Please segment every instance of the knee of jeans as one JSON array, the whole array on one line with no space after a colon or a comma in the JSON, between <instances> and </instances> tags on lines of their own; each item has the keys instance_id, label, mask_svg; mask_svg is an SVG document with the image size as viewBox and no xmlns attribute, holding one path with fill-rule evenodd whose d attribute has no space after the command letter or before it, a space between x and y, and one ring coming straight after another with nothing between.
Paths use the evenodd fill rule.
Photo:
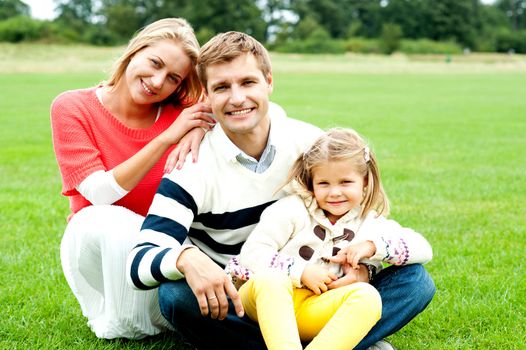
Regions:
<instances>
[{"instance_id":1,"label":"knee of jeans","mask_svg":"<svg viewBox=\"0 0 526 350\"><path fill-rule=\"evenodd\" d=\"M161 314L171 323L173 323L172 320L174 300L174 296L170 288L168 288L167 284L161 284L158 288L158 300L160 308Z\"/></svg>"},{"instance_id":2,"label":"knee of jeans","mask_svg":"<svg viewBox=\"0 0 526 350\"><path fill-rule=\"evenodd\" d=\"M191 289L187 288L182 288L183 284L179 282L169 282L163 283L158 287L158 297L160 309L163 316L175 327L178 319L185 319L185 311L190 307L191 301L196 298L192 295L188 295L189 290L191 294Z\"/></svg>"},{"instance_id":3,"label":"knee of jeans","mask_svg":"<svg viewBox=\"0 0 526 350\"><path fill-rule=\"evenodd\" d=\"M420 302L423 307L427 306L433 298L436 291L436 287L434 281L424 267L420 264L415 264L407 266L411 268L413 277L411 280L414 288L417 292L415 295L418 295L418 301L415 300L415 302Z\"/></svg>"}]
</instances>

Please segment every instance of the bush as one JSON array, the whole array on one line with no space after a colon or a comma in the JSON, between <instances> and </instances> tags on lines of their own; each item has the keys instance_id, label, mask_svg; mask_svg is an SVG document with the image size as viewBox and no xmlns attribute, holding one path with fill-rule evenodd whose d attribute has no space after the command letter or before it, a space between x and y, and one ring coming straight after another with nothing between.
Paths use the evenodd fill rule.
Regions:
<instances>
[{"instance_id":1,"label":"bush","mask_svg":"<svg viewBox=\"0 0 526 350\"><path fill-rule=\"evenodd\" d=\"M362 53L366 54L377 53L381 53L380 45L378 40L374 39L369 39L358 37L349 39L344 42L344 47L347 52Z\"/></svg>"},{"instance_id":2,"label":"bush","mask_svg":"<svg viewBox=\"0 0 526 350\"><path fill-rule=\"evenodd\" d=\"M109 46L114 45L120 43L118 39L114 33L109 31L105 26L97 25L89 25L84 32L80 41L94 45L103 46Z\"/></svg>"},{"instance_id":3,"label":"bush","mask_svg":"<svg viewBox=\"0 0 526 350\"><path fill-rule=\"evenodd\" d=\"M42 21L34 20L29 17L25 16L19 16L15 17L12 17L6 20L0 22L0 41L5 41L9 42L16 43L24 41L33 41L41 39L42 36L41 31L42 25Z\"/></svg>"},{"instance_id":4,"label":"bush","mask_svg":"<svg viewBox=\"0 0 526 350\"><path fill-rule=\"evenodd\" d=\"M326 30L322 28L318 28L313 32L304 40L295 40L286 42L275 46L274 51L286 53L312 53L316 54L329 53L336 54L341 53L345 53L346 49L343 41L332 39L331 38Z\"/></svg>"},{"instance_id":5,"label":"bush","mask_svg":"<svg viewBox=\"0 0 526 350\"><path fill-rule=\"evenodd\" d=\"M274 51L284 53L302 53L323 54L325 53L336 54L346 53L344 42L339 40L327 40L321 44L310 40L296 40L289 42L285 43L278 46L275 46Z\"/></svg>"},{"instance_id":6,"label":"bush","mask_svg":"<svg viewBox=\"0 0 526 350\"><path fill-rule=\"evenodd\" d=\"M399 51L408 54L458 54L462 53L462 49L459 45L454 42L439 42L427 39L419 39L417 40L401 40Z\"/></svg>"},{"instance_id":7,"label":"bush","mask_svg":"<svg viewBox=\"0 0 526 350\"><path fill-rule=\"evenodd\" d=\"M401 27L399 25L390 23L386 23L382 25L382 30L380 38L380 48L383 53L389 55L398 50L400 45L400 41L403 35Z\"/></svg>"},{"instance_id":8,"label":"bush","mask_svg":"<svg viewBox=\"0 0 526 350\"><path fill-rule=\"evenodd\" d=\"M505 52L526 53L526 29L525 30L513 32L509 31L502 31L496 35L496 50L499 52Z\"/></svg>"}]
</instances>

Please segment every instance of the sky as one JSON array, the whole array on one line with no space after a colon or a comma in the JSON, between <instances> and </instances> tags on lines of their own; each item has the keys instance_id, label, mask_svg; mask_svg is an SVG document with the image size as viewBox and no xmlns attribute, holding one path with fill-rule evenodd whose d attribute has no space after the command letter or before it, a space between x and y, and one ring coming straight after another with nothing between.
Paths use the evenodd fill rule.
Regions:
<instances>
[{"instance_id":1,"label":"sky","mask_svg":"<svg viewBox=\"0 0 526 350\"><path fill-rule=\"evenodd\" d=\"M25 3L30 6L31 10L31 17L39 19L52 19L55 17L54 12L55 5L53 0L21 0Z\"/></svg>"},{"instance_id":2,"label":"sky","mask_svg":"<svg viewBox=\"0 0 526 350\"><path fill-rule=\"evenodd\" d=\"M55 16L54 11L55 5L52 0L21 0L31 7L31 14L33 18L42 19L53 19ZM483 3L493 3L497 0L482 0Z\"/></svg>"}]
</instances>

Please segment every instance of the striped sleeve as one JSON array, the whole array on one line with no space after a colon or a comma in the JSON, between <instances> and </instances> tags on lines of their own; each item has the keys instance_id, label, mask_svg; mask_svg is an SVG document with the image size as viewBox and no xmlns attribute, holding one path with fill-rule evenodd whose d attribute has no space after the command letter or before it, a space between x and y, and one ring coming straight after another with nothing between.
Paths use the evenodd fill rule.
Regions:
<instances>
[{"instance_id":1,"label":"striped sleeve","mask_svg":"<svg viewBox=\"0 0 526 350\"><path fill-rule=\"evenodd\" d=\"M129 254L127 264L128 282L137 289L153 289L163 282L183 278L182 274L176 267L177 259L183 250L193 246L185 243L190 226L197 213L197 206L192 195L175 182L166 177L161 182L141 229L139 242Z\"/></svg>"}]
</instances>

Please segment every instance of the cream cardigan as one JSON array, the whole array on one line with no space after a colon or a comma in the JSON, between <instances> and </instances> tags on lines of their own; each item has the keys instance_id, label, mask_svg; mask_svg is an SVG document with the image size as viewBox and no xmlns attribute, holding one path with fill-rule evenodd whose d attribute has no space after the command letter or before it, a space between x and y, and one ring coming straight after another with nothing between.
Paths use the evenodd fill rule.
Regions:
<instances>
[{"instance_id":1,"label":"cream cardigan","mask_svg":"<svg viewBox=\"0 0 526 350\"><path fill-rule=\"evenodd\" d=\"M286 197L271 205L262 213L261 220L243 246L239 258L240 265L255 273L269 267L281 269L288 273L296 287L301 287L301 276L307 264L328 264L321 259L335 255L338 250L348 244L354 244L368 240L373 242L376 247L375 255L361 262L375 265L378 272L382 267L382 262L399 265L428 262L432 257L432 249L427 240L420 234L411 229L402 227L396 221L376 216L376 212L369 212L365 219L360 219L358 215L360 208L353 209L333 224L329 221L312 196L301 197L295 194Z\"/></svg>"}]
</instances>

